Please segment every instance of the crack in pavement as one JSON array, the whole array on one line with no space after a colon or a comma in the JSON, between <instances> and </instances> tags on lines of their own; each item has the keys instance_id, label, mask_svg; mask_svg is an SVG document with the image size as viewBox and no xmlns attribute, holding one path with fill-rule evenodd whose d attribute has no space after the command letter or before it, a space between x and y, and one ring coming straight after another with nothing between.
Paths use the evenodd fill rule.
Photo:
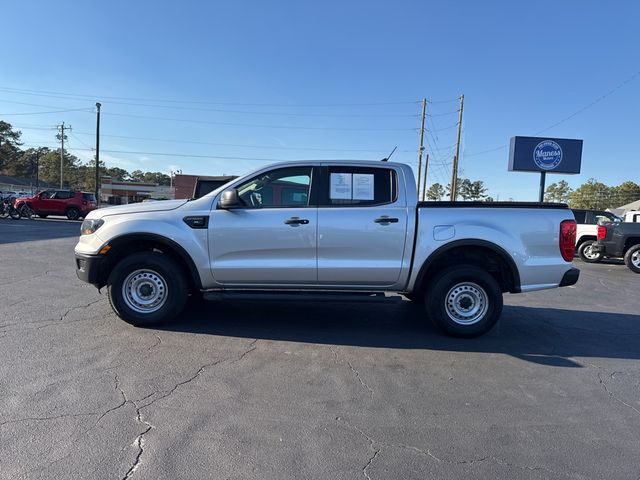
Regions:
<instances>
[{"instance_id":1,"label":"crack in pavement","mask_svg":"<svg viewBox=\"0 0 640 480\"><path fill-rule=\"evenodd\" d=\"M66 325L86 320L85 318L64 322L64 320L73 310L87 308L96 303L100 302L103 299L98 299L85 305L75 306L68 309L59 317L41 319L33 321L8 323L0 325L0 329L3 329L1 333L10 333L28 330L36 330L48 327L54 325ZM7 328L14 326L21 326L26 328L9 329ZM39 324L45 324L43 325L37 325Z\"/></svg>"},{"instance_id":2,"label":"crack in pavement","mask_svg":"<svg viewBox=\"0 0 640 480\"><path fill-rule=\"evenodd\" d=\"M200 366L195 374L183 381L176 383L171 389L162 391L162 395L143 405L139 403L160 392L153 392L139 400L129 400L124 391L120 387L116 377L116 387L121 393L123 400L123 405L129 402L133 404L136 410L136 421L147 426L144 430L140 432L134 441L134 445L137 447L138 451L133 463L122 479L123 480L131 478L141 464L144 451L144 436L155 427L143 418L142 409L149 407L158 401L170 396L180 387L190 383L196 379L208 368L219 365L229 359L222 359ZM236 363L240 361L248 354L256 349L255 344L259 339L255 339L249 344L249 348L243 351L232 363Z\"/></svg>"},{"instance_id":3,"label":"crack in pavement","mask_svg":"<svg viewBox=\"0 0 640 480\"><path fill-rule=\"evenodd\" d=\"M157 341L149 347L148 346L147 352L149 352L159 346L162 342L162 340L160 336L156 334L155 335Z\"/></svg>"},{"instance_id":4,"label":"crack in pavement","mask_svg":"<svg viewBox=\"0 0 640 480\"><path fill-rule=\"evenodd\" d=\"M362 469L363 474L367 480L371 480L367 470L370 468L376 458L381 454L383 447L388 448L398 448L412 451L428 457L438 463L442 461L441 459L432 454L429 449L423 450L413 446L401 444L391 444L378 441L356 426L351 424L340 417L335 417L335 421L344 425L348 428L354 430L369 442L369 448L373 453Z\"/></svg>"},{"instance_id":5,"label":"crack in pavement","mask_svg":"<svg viewBox=\"0 0 640 480\"><path fill-rule=\"evenodd\" d=\"M91 412L90 413L60 414L60 415L44 417L27 417L18 419L8 420L0 423L0 427L5 425L23 422L28 421L46 421L59 419L64 418L84 417L89 416L95 416L100 415L99 413Z\"/></svg>"},{"instance_id":6,"label":"crack in pavement","mask_svg":"<svg viewBox=\"0 0 640 480\"><path fill-rule=\"evenodd\" d=\"M334 353L334 362L338 365L344 364L345 361L346 364L354 375L362 387L368 391L371 400L373 401L374 396L374 392L372 388L363 380L358 370L354 367L350 361L345 359L345 360L342 364L339 360L338 350L337 347L329 346L330 350Z\"/></svg>"},{"instance_id":7,"label":"crack in pavement","mask_svg":"<svg viewBox=\"0 0 640 480\"><path fill-rule=\"evenodd\" d=\"M87 308L103 300L102 298L90 302L86 305L76 306L72 307L65 312L59 319L48 324L36 327L36 329L40 329L48 327L52 325L68 324L86 320L85 318L77 320L73 320L68 322L64 322L64 319L74 310Z\"/></svg>"},{"instance_id":8,"label":"crack in pavement","mask_svg":"<svg viewBox=\"0 0 640 480\"><path fill-rule=\"evenodd\" d=\"M602 377L602 372L597 372L598 381L603 388L606 393L613 399L623 405L633 410L636 414L640 415L640 410L634 406L626 402L611 392L604 381ZM615 377L615 373L621 373L619 372L613 372L610 376L613 380Z\"/></svg>"},{"instance_id":9,"label":"crack in pavement","mask_svg":"<svg viewBox=\"0 0 640 480\"><path fill-rule=\"evenodd\" d=\"M607 393L610 398L634 411L636 414L640 415L640 410L634 406L626 402L614 394L607 386L604 380L602 373L603 367L594 364L589 362L584 362L588 366L594 368L597 370L596 374L598 379L598 383L602 386L603 390ZM614 371L609 374L610 379L615 379L615 375L624 372L618 371ZM581 364L583 367L585 366Z\"/></svg>"},{"instance_id":10,"label":"crack in pavement","mask_svg":"<svg viewBox=\"0 0 640 480\"><path fill-rule=\"evenodd\" d=\"M375 439L358 427L337 416L335 419L336 423L342 424L348 428L355 431L369 442L369 448L373 453L369 458L362 470L367 480L371 480L368 470L371 466L376 458L381 454L384 448L394 448L407 450L424 456L437 463L442 463L450 465L470 465L490 461L494 462L501 466L515 468L525 471L542 471L550 473L555 477L561 476L566 477L571 477L571 475L564 473L551 470L544 467L536 466L518 465L492 455L488 455L478 458L467 460L450 460L441 458L433 454L430 449L423 450L414 446L403 444L386 443Z\"/></svg>"}]
</instances>

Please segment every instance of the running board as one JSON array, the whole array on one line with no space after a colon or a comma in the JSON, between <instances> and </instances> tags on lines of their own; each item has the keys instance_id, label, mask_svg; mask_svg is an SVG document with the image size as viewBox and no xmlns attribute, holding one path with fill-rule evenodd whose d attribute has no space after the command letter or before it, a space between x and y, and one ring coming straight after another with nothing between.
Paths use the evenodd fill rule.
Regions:
<instances>
[{"instance_id":1,"label":"running board","mask_svg":"<svg viewBox=\"0 0 640 480\"><path fill-rule=\"evenodd\" d=\"M405 301L402 295L394 293L388 296L381 292L369 293L371 292L335 292L325 291L309 292L273 291L269 292L259 291L250 291L240 290L238 291L213 291L203 292L204 299L208 301L237 300L256 301L297 301L301 302L308 301L322 301L345 302L351 303L356 302L397 303Z\"/></svg>"}]
</instances>

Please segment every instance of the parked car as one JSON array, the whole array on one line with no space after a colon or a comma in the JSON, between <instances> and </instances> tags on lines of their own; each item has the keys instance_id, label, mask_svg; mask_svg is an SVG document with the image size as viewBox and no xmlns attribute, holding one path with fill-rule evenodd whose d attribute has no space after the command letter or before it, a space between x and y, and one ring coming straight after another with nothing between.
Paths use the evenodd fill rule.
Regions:
<instances>
[{"instance_id":1,"label":"parked car","mask_svg":"<svg viewBox=\"0 0 640 480\"><path fill-rule=\"evenodd\" d=\"M598 240L593 248L596 253L609 257L618 258L623 258L625 265L631 270L636 273L640 273L640 223L624 222L617 222L615 223L608 223L597 227L598 229L597 236Z\"/></svg>"},{"instance_id":2,"label":"parked car","mask_svg":"<svg viewBox=\"0 0 640 480\"><path fill-rule=\"evenodd\" d=\"M619 217L609 212L599 210L587 209L572 209L577 225L576 251L580 259L587 263L595 263L600 261L603 255L595 252L593 248L597 240L597 226L603 223L621 221Z\"/></svg>"},{"instance_id":3,"label":"parked car","mask_svg":"<svg viewBox=\"0 0 640 480\"><path fill-rule=\"evenodd\" d=\"M14 191L5 191L2 193L2 197L3 199L18 198L19 195L18 192Z\"/></svg>"},{"instance_id":4,"label":"parked car","mask_svg":"<svg viewBox=\"0 0 640 480\"><path fill-rule=\"evenodd\" d=\"M17 209L21 203L27 203L35 212L40 218L45 218L49 215L63 215L72 220L76 220L85 217L88 213L97 208L96 199L94 193L84 192L75 192L67 190L47 190L38 193L32 197L28 198L21 198L16 200L15 205Z\"/></svg>"},{"instance_id":5,"label":"parked car","mask_svg":"<svg viewBox=\"0 0 640 480\"><path fill-rule=\"evenodd\" d=\"M416 182L411 167L397 162L293 162L269 166L237 179L199 199L141 203L91 211L81 226L81 236L75 248L77 277L100 288L106 285L110 302L117 315L134 325L145 326L172 320L181 312L190 294L214 293L241 296L243 292L260 290L273 296L285 291L360 293L396 291L425 304L428 316L440 329L453 336L477 336L491 329L501 315L504 292L516 293L573 285L578 281L579 270L572 267L577 222L565 204L464 202L417 202Z\"/></svg>"},{"instance_id":6,"label":"parked car","mask_svg":"<svg viewBox=\"0 0 640 480\"><path fill-rule=\"evenodd\" d=\"M631 210L633 211L628 211L624 213L623 220L625 222L640 223L640 211L636 210Z\"/></svg>"}]
</instances>

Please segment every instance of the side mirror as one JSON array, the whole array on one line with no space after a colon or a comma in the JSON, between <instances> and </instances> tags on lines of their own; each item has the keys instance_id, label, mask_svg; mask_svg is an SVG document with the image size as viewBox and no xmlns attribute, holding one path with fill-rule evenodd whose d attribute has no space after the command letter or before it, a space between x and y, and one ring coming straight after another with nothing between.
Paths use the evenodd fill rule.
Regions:
<instances>
[{"instance_id":1,"label":"side mirror","mask_svg":"<svg viewBox=\"0 0 640 480\"><path fill-rule=\"evenodd\" d=\"M218 203L219 208L224 209L229 209L236 208L241 206L241 202L238 193L237 189L229 189L222 192L220 199Z\"/></svg>"}]
</instances>

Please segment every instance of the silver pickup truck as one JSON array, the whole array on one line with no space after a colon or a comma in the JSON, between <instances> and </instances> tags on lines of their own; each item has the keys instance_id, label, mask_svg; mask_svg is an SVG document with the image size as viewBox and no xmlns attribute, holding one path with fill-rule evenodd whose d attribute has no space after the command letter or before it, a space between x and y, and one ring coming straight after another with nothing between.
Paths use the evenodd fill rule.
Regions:
<instances>
[{"instance_id":1,"label":"silver pickup truck","mask_svg":"<svg viewBox=\"0 0 640 480\"><path fill-rule=\"evenodd\" d=\"M269 166L240 177L199 199L155 202L98 209L86 216L75 251L77 277L100 288L106 286L113 309L123 320L144 327L178 317L190 296L219 292L237 294L258 291L276 294L293 290L311 293L346 292L357 294L376 292L400 292L413 301L424 302L427 314L442 331L454 336L477 336L493 328L501 313L503 292L517 293L576 284L580 272L571 265L574 252L576 224L572 213L564 204L460 202L417 202L416 182L409 165L387 162L287 162Z\"/></svg>"}]
</instances>

